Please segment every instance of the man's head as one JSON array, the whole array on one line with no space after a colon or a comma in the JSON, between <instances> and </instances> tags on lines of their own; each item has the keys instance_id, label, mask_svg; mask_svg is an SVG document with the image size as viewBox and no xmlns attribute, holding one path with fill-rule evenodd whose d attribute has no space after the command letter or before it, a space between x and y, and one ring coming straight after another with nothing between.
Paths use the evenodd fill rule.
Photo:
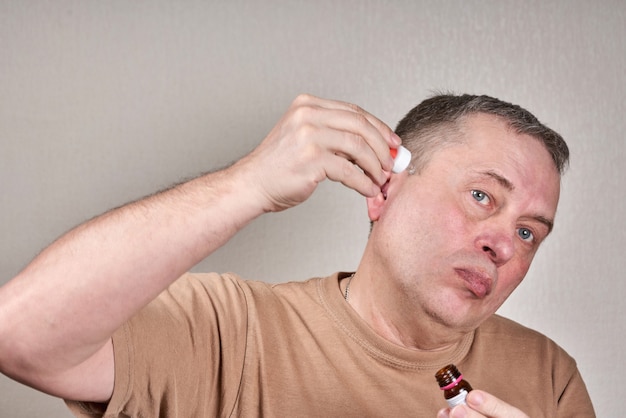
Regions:
<instances>
[{"instance_id":1,"label":"man's head","mask_svg":"<svg viewBox=\"0 0 626 418\"><path fill-rule=\"evenodd\" d=\"M377 282L370 303L380 302L385 308L378 313L393 322L393 327L417 330L425 317L430 324L430 330L438 329L442 332L466 332L476 327L497 310L524 277L540 244L551 231L560 193L560 176L567 163L568 151L563 139L523 109L485 96L440 96L428 100L411 111L399 124L398 131L406 147L412 151L417 172L413 175L405 173L392 175L384 190L386 195L368 199L368 214L375 224L359 271Z\"/></svg>"},{"instance_id":2,"label":"man's head","mask_svg":"<svg viewBox=\"0 0 626 418\"><path fill-rule=\"evenodd\" d=\"M563 174L568 164L569 156L569 150L566 143L560 135L540 122L534 115L519 106L487 96L441 94L425 100L410 111L397 125L396 132L403 140L403 145L412 151L414 168L419 172L428 161L434 150L442 146L459 141L462 137L463 120L470 115L478 113L483 113L502 118L515 133L529 135L542 142L551 156L559 173Z\"/></svg>"}]
</instances>

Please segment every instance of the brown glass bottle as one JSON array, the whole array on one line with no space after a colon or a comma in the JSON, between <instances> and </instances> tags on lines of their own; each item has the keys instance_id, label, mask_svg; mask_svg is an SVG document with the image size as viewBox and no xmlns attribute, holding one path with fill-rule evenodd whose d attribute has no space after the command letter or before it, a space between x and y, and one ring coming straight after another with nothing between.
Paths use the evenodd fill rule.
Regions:
<instances>
[{"instance_id":1,"label":"brown glass bottle","mask_svg":"<svg viewBox=\"0 0 626 418\"><path fill-rule=\"evenodd\" d=\"M465 399L467 395L472 389L472 388L468 381L464 380L462 375L454 364L449 364L438 371L435 375L435 377L440 387L440 389L444 391L444 397L451 408L460 404L465 404Z\"/></svg>"}]
</instances>

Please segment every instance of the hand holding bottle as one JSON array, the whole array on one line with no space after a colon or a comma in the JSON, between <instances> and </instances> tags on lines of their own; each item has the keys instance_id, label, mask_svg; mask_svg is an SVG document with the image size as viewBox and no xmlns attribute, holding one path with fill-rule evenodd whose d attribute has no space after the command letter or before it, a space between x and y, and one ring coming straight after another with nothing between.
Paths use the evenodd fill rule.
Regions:
<instances>
[{"instance_id":1,"label":"hand holding bottle","mask_svg":"<svg viewBox=\"0 0 626 418\"><path fill-rule=\"evenodd\" d=\"M466 396L466 404L459 405L451 409L447 408L440 410L437 415L437 418L528 418L527 415L518 409L488 393L480 390L473 390Z\"/></svg>"}]
</instances>

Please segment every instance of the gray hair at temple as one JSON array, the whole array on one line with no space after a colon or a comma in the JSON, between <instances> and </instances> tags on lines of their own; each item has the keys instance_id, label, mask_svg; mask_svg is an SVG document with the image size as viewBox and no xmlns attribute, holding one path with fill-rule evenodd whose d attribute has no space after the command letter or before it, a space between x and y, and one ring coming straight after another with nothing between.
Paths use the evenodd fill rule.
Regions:
<instances>
[{"instance_id":1,"label":"gray hair at temple","mask_svg":"<svg viewBox=\"0 0 626 418\"><path fill-rule=\"evenodd\" d=\"M435 151L443 146L461 142L463 138L463 121L467 116L478 113L490 114L499 117L508 123L509 127L519 134L527 134L542 142L552 158L559 173L563 174L568 165L569 159L569 149L561 135L541 123L533 114L519 106L489 96L439 94L425 100L410 111L398 124L395 131L403 139L403 145L411 151L413 156L413 166L417 172L423 169Z\"/></svg>"}]
</instances>

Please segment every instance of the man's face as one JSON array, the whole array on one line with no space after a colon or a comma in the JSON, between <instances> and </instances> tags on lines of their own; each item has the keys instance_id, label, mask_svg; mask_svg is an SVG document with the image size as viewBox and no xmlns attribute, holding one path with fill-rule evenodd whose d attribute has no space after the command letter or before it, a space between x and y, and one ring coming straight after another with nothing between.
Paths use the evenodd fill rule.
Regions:
<instances>
[{"instance_id":1,"label":"man's face","mask_svg":"<svg viewBox=\"0 0 626 418\"><path fill-rule=\"evenodd\" d=\"M464 121L463 138L460 143L447 146L437 151L422 172L414 175L403 174L395 177L389 184L387 200L381 204L375 234L380 273L391 276L389 282L400 299L401 309L408 314L412 311L423 314L436 323L458 330L471 330L494 313L524 277L539 245L549 233L555 214L559 197L560 177L550 155L539 141L531 137L514 133L501 120L489 115L477 114Z\"/></svg>"}]
</instances>

